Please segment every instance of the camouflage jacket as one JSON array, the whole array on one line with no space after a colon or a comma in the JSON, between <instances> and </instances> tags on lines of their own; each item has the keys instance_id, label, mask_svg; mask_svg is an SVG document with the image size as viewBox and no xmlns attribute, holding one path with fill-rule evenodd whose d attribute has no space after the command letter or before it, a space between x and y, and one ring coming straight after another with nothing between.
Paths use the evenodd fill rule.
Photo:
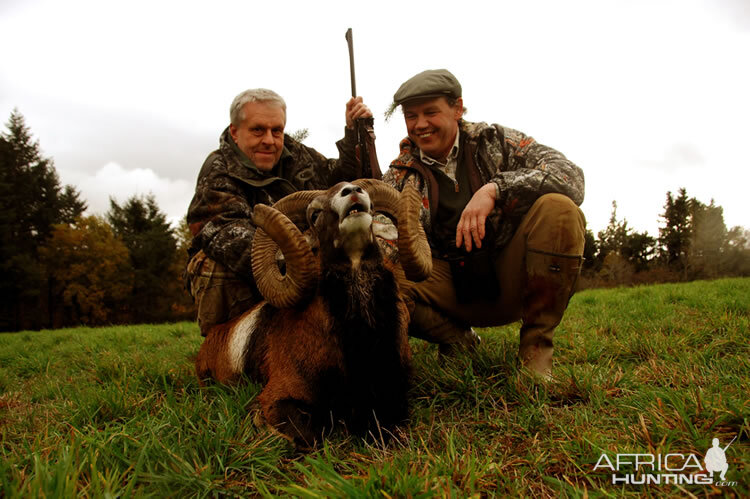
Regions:
<instances>
[{"instance_id":1,"label":"camouflage jacket","mask_svg":"<svg viewBox=\"0 0 750 499\"><path fill-rule=\"evenodd\" d=\"M251 217L253 208L257 203L272 204L288 194L299 190L325 189L341 181L360 177L360 168L355 156L356 132L346 128L345 137L337 143L341 159L328 159L313 149L285 135L284 140L284 150L278 163L271 172L265 173L258 170L234 142L227 127L221 135L219 149L209 154L199 173L195 194L188 209L187 220L193 237L189 251L190 258L202 249L208 257L225 266L242 278L252 280L250 249L255 230Z\"/></svg>"},{"instance_id":2,"label":"camouflage jacket","mask_svg":"<svg viewBox=\"0 0 750 499\"><path fill-rule=\"evenodd\" d=\"M492 182L498 186L500 194L493 211L489 216L486 223L491 224L495 235L494 248L500 249L509 243L525 214L540 196L547 193L560 193L566 195L579 206L584 200L584 176L582 170L567 159L558 151L538 143L532 138L518 131L495 124L474 123L461 120L459 124L459 162L464 154L470 154L478 170L481 185ZM429 239L438 203L438 189L430 168L420 161L419 149L408 137L400 142L400 155L391 164L382 179L400 191L408 181L422 192L423 202L421 220Z\"/></svg>"}]
</instances>

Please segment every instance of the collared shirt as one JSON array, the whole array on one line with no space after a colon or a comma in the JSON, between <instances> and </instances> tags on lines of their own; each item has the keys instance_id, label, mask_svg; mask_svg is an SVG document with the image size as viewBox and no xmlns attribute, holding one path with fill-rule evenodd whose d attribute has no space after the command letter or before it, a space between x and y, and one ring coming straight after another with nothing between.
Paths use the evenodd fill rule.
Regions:
<instances>
[{"instance_id":1,"label":"collared shirt","mask_svg":"<svg viewBox=\"0 0 750 499\"><path fill-rule=\"evenodd\" d=\"M456 177L457 161L459 150L459 143L460 131L457 129L454 143L446 159L446 162L441 162L426 155L420 150L420 158L423 163L429 166L436 167L439 169L455 182L456 182Z\"/></svg>"},{"instance_id":2,"label":"collared shirt","mask_svg":"<svg viewBox=\"0 0 750 499\"><path fill-rule=\"evenodd\" d=\"M448 176L455 183L456 192L458 192L458 183L456 179L456 171L458 163L459 145L460 130L457 130L455 141L449 153L445 163L439 161L424 154L423 151L419 150L420 158L423 163L429 166L437 168ZM499 187L495 182L495 198L496 200L500 198L500 192Z\"/></svg>"}]
</instances>

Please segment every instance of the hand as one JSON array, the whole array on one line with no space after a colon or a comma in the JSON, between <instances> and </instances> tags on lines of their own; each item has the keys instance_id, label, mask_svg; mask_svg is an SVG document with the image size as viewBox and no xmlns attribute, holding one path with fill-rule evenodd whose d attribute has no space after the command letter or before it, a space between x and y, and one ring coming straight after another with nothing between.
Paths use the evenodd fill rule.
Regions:
<instances>
[{"instance_id":1,"label":"hand","mask_svg":"<svg viewBox=\"0 0 750 499\"><path fill-rule=\"evenodd\" d=\"M352 97L346 104L346 127L352 129L355 127L355 122L357 118L368 117L372 117L373 115L371 111L363 102L363 98L360 96L356 97Z\"/></svg>"},{"instance_id":2,"label":"hand","mask_svg":"<svg viewBox=\"0 0 750 499\"><path fill-rule=\"evenodd\" d=\"M464 245L467 252L472 251L472 241L477 248L481 248L481 244L485 234L485 222L487 217L494 207L496 198L496 188L494 183L488 183L481 187L473 196L463 211L457 227L456 236L456 247L459 248Z\"/></svg>"}]
</instances>

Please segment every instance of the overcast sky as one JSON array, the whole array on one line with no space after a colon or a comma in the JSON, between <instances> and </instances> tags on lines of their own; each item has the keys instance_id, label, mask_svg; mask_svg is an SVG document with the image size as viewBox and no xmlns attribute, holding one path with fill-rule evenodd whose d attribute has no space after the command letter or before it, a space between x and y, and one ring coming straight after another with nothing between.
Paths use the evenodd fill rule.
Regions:
<instances>
[{"instance_id":1,"label":"overcast sky","mask_svg":"<svg viewBox=\"0 0 750 499\"><path fill-rule=\"evenodd\" d=\"M110 195L121 202L133 194L154 193L162 210L175 221L185 214L201 164L228 123L228 107L234 96L246 88L265 87L279 91L288 104L287 132L309 128L308 144L328 156L336 156L335 142L343 135L345 103L350 95L348 54L344 33L353 27L358 90L375 114L378 154L383 170L396 155L405 130L400 111L387 123L382 117L400 83L423 69L448 68L461 81L468 120L496 123L519 130L560 151L584 169L587 196L582 208L594 233L606 227L613 199L618 202L618 217L637 230L657 236L667 192L685 187L690 196L723 206L726 225L750 227L748 203L750 110L750 0L695 0L428 2L164 1L0 0L0 117L4 125L14 107L24 115L45 156L52 157L63 182L78 186L92 213L105 213Z\"/></svg>"}]
</instances>

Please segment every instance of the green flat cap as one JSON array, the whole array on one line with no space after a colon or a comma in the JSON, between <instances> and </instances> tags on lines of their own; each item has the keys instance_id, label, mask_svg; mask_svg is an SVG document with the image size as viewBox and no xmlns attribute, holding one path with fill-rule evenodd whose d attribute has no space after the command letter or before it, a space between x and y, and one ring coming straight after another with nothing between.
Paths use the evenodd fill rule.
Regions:
<instances>
[{"instance_id":1,"label":"green flat cap","mask_svg":"<svg viewBox=\"0 0 750 499\"><path fill-rule=\"evenodd\" d=\"M462 96L462 92L461 85L452 73L445 69L438 69L436 70L426 70L414 76L402 84L398 90L394 95L394 103L396 106L415 98L444 96L454 98L458 98Z\"/></svg>"}]
</instances>

